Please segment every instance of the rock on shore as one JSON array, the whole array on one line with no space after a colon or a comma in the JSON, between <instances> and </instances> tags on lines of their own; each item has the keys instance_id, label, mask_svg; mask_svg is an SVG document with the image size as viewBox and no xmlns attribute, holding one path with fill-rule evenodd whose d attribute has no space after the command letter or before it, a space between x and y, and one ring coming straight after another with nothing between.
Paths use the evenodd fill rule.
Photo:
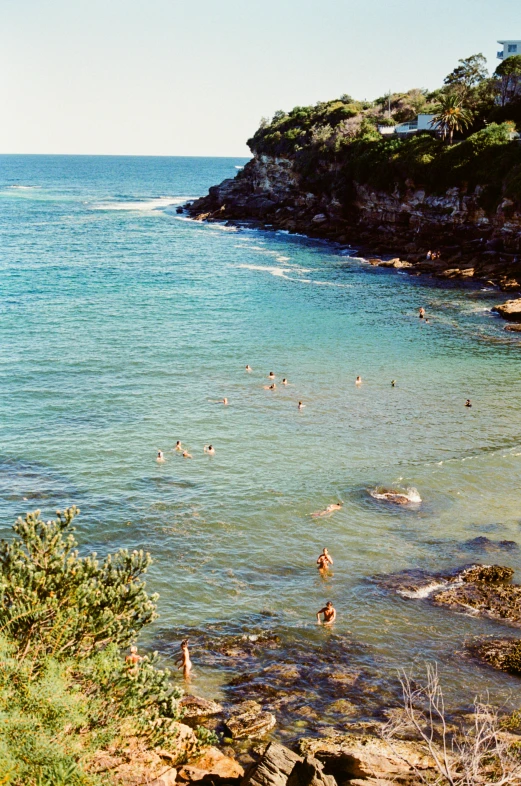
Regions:
<instances>
[{"instance_id":1,"label":"rock on shore","mask_svg":"<svg viewBox=\"0 0 521 786\"><path fill-rule=\"evenodd\" d=\"M492 308L492 311L496 312L504 319L509 321L518 323L521 322L521 298L510 300L503 304Z\"/></svg>"}]
</instances>

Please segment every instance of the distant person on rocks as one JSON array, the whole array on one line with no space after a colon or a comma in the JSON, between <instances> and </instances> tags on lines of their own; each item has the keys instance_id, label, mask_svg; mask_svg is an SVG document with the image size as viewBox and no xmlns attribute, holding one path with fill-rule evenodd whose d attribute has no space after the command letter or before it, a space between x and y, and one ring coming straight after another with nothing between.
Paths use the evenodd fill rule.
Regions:
<instances>
[{"instance_id":1,"label":"distant person on rocks","mask_svg":"<svg viewBox=\"0 0 521 786\"><path fill-rule=\"evenodd\" d=\"M183 671L183 677L185 681L189 681L192 668L192 664L189 651L188 644L188 639L181 642L181 654L177 661L179 665L178 668Z\"/></svg>"},{"instance_id":2,"label":"distant person on rocks","mask_svg":"<svg viewBox=\"0 0 521 786\"><path fill-rule=\"evenodd\" d=\"M210 455L215 455L215 450L211 444L209 445L205 445L204 448L204 452Z\"/></svg>"},{"instance_id":3,"label":"distant person on rocks","mask_svg":"<svg viewBox=\"0 0 521 786\"><path fill-rule=\"evenodd\" d=\"M424 319L426 313L424 308L422 307L420 307L419 310L419 317L420 319Z\"/></svg>"},{"instance_id":4,"label":"distant person on rocks","mask_svg":"<svg viewBox=\"0 0 521 786\"><path fill-rule=\"evenodd\" d=\"M429 260L432 258L432 252L429 250L428 250L426 255L426 259Z\"/></svg>"},{"instance_id":5,"label":"distant person on rocks","mask_svg":"<svg viewBox=\"0 0 521 786\"><path fill-rule=\"evenodd\" d=\"M465 407L472 407L472 403L471 403L470 399L467 399L465 405Z\"/></svg>"},{"instance_id":6,"label":"distant person on rocks","mask_svg":"<svg viewBox=\"0 0 521 786\"><path fill-rule=\"evenodd\" d=\"M245 368L246 372L251 372L252 370L251 366L248 363Z\"/></svg>"},{"instance_id":7,"label":"distant person on rocks","mask_svg":"<svg viewBox=\"0 0 521 786\"><path fill-rule=\"evenodd\" d=\"M319 570L327 570L329 565L333 565L333 560L329 553L327 548L325 546L322 552L317 560L317 565Z\"/></svg>"},{"instance_id":8,"label":"distant person on rocks","mask_svg":"<svg viewBox=\"0 0 521 786\"><path fill-rule=\"evenodd\" d=\"M165 460L163 453L160 449L157 454L156 461L159 463L163 463Z\"/></svg>"},{"instance_id":9,"label":"distant person on rocks","mask_svg":"<svg viewBox=\"0 0 521 786\"><path fill-rule=\"evenodd\" d=\"M323 624L326 625L332 625L336 619L336 612L331 601L328 601L325 607L320 610L317 614L317 620L318 624L322 624L320 617L321 613L324 617Z\"/></svg>"},{"instance_id":10,"label":"distant person on rocks","mask_svg":"<svg viewBox=\"0 0 521 786\"><path fill-rule=\"evenodd\" d=\"M342 503L332 503L326 507L326 509L312 513L311 516L315 518L318 517L322 517L341 509L342 507Z\"/></svg>"}]
</instances>

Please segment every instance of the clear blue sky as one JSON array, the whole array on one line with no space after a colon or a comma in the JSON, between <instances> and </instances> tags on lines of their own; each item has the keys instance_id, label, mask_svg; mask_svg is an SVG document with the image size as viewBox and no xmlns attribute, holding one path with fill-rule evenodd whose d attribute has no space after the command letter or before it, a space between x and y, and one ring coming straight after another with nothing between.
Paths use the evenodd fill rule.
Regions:
<instances>
[{"instance_id":1,"label":"clear blue sky","mask_svg":"<svg viewBox=\"0 0 521 786\"><path fill-rule=\"evenodd\" d=\"M390 89L396 92L413 87L435 88L462 57L483 51L492 70L496 67L497 38L521 39L521 0L0 0L0 153L64 153L182 155L249 155L245 143L263 116L270 116L276 110L333 98L347 92L357 98L375 98Z\"/></svg>"}]
</instances>

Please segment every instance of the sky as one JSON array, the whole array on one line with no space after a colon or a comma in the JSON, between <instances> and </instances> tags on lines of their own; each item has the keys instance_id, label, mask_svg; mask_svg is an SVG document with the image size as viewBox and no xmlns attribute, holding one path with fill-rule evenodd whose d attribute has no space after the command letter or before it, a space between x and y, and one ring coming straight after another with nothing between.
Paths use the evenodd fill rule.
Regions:
<instances>
[{"instance_id":1,"label":"sky","mask_svg":"<svg viewBox=\"0 0 521 786\"><path fill-rule=\"evenodd\" d=\"M435 89L462 58L482 51L492 71L496 66L497 38L521 39L521 3L517 0L232 0L0 0L0 153L243 156L250 155L246 143L264 116L271 117L275 111L332 99L346 93L360 99L374 99L390 90L396 92L415 87Z\"/></svg>"}]
</instances>

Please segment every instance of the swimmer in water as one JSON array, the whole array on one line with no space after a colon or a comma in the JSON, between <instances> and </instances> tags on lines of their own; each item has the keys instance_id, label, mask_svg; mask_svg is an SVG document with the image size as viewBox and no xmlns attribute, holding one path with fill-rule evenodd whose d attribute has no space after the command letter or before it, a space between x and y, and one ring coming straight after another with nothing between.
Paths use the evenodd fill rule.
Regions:
<instances>
[{"instance_id":1,"label":"swimmer in water","mask_svg":"<svg viewBox=\"0 0 521 786\"><path fill-rule=\"evenodd\" d=\"M274 382L273 384L264 386L262 387L266 390L276 390L276 385Z\"/></svg>"},{"instance_id":2,"label":"swimmer in water","mask_svg":"<svg viewBox=\"0 0 521 786\"><path fill-rule=\"evenodd\" d=\"M315 518L318 517L322 517L330 514L342 508L342 503L332 503L326 507L326 509L312 513L311 516Z\"/></svg>"},{"instance_id":3,"label":"swimmer in water","mask_svg":"<svg viewBox=\"0 0 521 786\"><path fill-rule=\"evenodd\" d=\"M192 668L192 664L189 651L188 644L188 639L181 642L181 654L177 661L179 670L183 670L183 677L185 681L189 681Z\"/></svg>"},{"instance_id":4,"label":"swimmer in water","mask_svg":"<svg viewBox=\"0 0 521 786\"><path fill-rule=\"evenodd\" d=\"M391 380L391 386L394 387L396 386L396 380L392 379L394 380Z\"/></svg>"},{"instance_id":5,"label":"swimmer in water","mask_svg":"<svg viewBox=\"0 0 521 786\"><path fill-rule=\"evenodd\" d=\"M227 398L226 397L224 398L223 399L221 403L226 406L229 404L227 403L229 403Z\"/></svg>"},{"instance_id":6,"label":"swimmer in water","mask_svg":"<svg viewBox=\"0 0 521 786\"><path fill-rule=\"evenodd\" d=\"M425 317L425 313L426 313L424 308L422 307L420 307L419 310L419 318L422 319Z\"/></svg>"},{"instance_id":7,"label":"swimmer in water","mask_svg":"<svg viewBox=\"0 0 521 786\"><path fill-rule=\"evenodd\" d=\"M175 449L174 450L179 452L184 450L183 448L180 440L179 439L176 443Z\"/></svg>"},{"instance_id":8,"label":"swimmer in water","mask_svg":"<svg viewBox=\"0 0 521 786\"><path fill-rule=\"evenodd\" d=\"M360 376L357 376L355 383L356 385L360 385L362 382L362 380Z\"/></svg>"},{"instance_id":9,"label":"swimmer in water","mask_svg":"<svg viewBox=\"0 0 521 786\"><path fill-rule=\"evenodd\" d=\"M275 378L274 372L271 371L268 376L270 377L268 378L274 380Z\"/></svg>"},{"instance_id":10,"label":"swimmer in water","mask_svg":"<svg viewBox=\"0 0 521 786\"><path fill-rule=\"evenodd\" d=\"M286 386L287 384L288 386L288 381L285 377L284 379L283 377L282 384Z\"/></svg>"},{"instance_id":11,"label":"swimmer in water","mask_svg":"<svg viewBox=\"0 0 521 786\"><path fill-rule=\"evenodd\" d=\"M331 601L328 601L325 607L320 610L317 614L317 620L318 624L322 624L320 617L322 613L324 617L323 625L332 625L336 619L336 612Z\"/></svg>"},{"instance_id":12,"label":"swimmer in water","mask_svg":"<svg viewBox=\"0 0 521 786\"><path fill-rule=\"evenodd\" d=\"M158 463L162 463L165 462L164 456L162 451L160 449L157 454L156 460Z\"/></svg>"},{"instance_id":13,"label":"swimmer in water","mask_svg":"<svg viewBox=\"0 0 521 786\"><path fill-rule=\"evenodd\" d=\"M246 372L251 372L252 370L251 366L248 363L245 368Z\"/></svg>"},{"instance_id":14,"label":"swimmer in water","mask_svg":"<svg viewBox=\"0 0 521 786\"><path fill-rule=\"evenodd\" d=\"M325 546L322 552L317 560L317 565L319 570L325 570L330 566L328 565L333 565L333 560L329 553L327 548Z\"/></svg>"},{"instance_id":15,"label":"swimmer in water","mask_svg":"<svg viewBox=\"0 0 521 786\"><path fill-rule=\"evenodd\" d=\"M211 444L209 445L205 445L204 448L204 452L210 455L215 455L215 450Z\"/></svg>"},{"instance_id":16,"label":"swimmer in water","mask_svg":"<svg viewBox=\"0 0 521 786\"><path fill-rule=\"evenodd\" d=\"M187 450L184 450L182 454L182 457L186 459L191 459L194 457L190 454L189 454Z\"/></svg>"},{"instance_id":17,"label":"swimmer in water","mask_svg":"<svg viewBox=\"0 0 521 786\"><path fill-rule=\"evenodd\" d=\"M298 404L298 410L302 410L306 405L304 405L302 401L299 401Z\"/></svg>"},{"instance_id":18,"label":"swimmer in water","mask_svg":"<svg viewBox=\"0 0 521 786\"><path fill-rule=\"evenodd\" d=\"M465 407L472 407L472 403L471 403L470 399L467 399L465 405Z\"/></svg>"}]
</instances>

